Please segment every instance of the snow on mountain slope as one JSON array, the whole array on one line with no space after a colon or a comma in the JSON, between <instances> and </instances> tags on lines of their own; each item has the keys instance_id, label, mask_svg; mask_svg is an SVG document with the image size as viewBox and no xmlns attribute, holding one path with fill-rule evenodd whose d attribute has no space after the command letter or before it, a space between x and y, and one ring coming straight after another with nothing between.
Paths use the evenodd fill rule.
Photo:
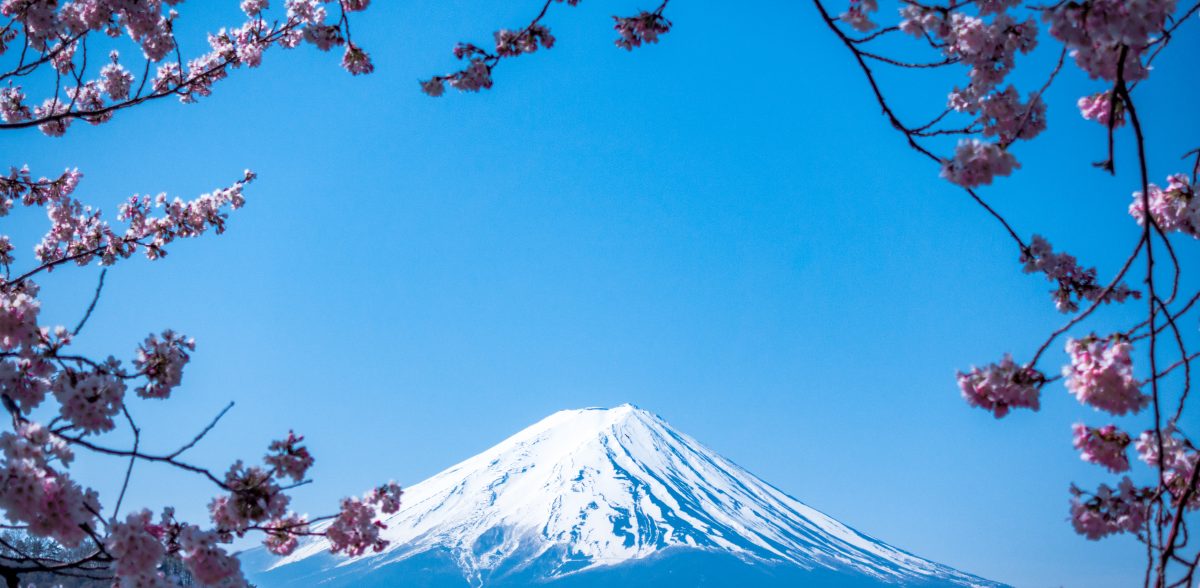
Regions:
<instances>
[{"instance_id":1,"label":"snow on mountain slope","mask_svg":"<svg viewBox=\"0 0 1200 588\"><path fill-rule=\"evenodd\" d=\"M448 553L471 586L483 586L500 571L508 574L536 568L539 582L638 561L681 550L729 554L746 563L851 573L894 584L936 583L969 586L998 585L910 554L862 534L787 495L671 427L659 417L629 404L610 409L569 410L555 413L480 454L406 489L402 510L386 520L384 536L392 542L386 551L351 560L339 559L327 573L336 577L337 569L367 562L373 570L423 554ZM324 540L314 540L273 565L269 572L285 570L328 550Z\"/></svg>"}]
</instances>

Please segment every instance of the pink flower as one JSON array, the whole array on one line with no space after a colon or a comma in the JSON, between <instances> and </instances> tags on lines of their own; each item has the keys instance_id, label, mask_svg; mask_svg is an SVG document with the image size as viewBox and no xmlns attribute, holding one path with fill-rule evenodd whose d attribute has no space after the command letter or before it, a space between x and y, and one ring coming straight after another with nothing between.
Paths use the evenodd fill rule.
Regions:
<instances>
[{"instance_id":1,"label":"pink flower","mask_svg":"<svg viewBox=\"0 0 1200 588\"><path fill-rule=\"evenodd\" d=\"M0 507L11 522L26 525L30 534L51 538L68 547L76 546L87 537L84 526L95 526L95 512L101 511L97 496L93 490L82 488L65 474L54 470L49 464L51 459L57 459L64 467L71 462L71 452L61 440L39 425L26 422L16 433L0 433L0 447L5 458L0 464L0 486L5 489L0 494Z\"/></svg>"},{"instance_id":2,"label":"pink flower","mask_svg":"<svg viewBox=\"0 0 1200 588\"><path fill-rule=\"evenodd\" d=\"M1132 374L1131 344L1119 334L1104 338L1097 338L1094 334L1079 340L1067 339L1066 350L1070 357L1070 365L1063 367L1063 374L1066 386L1080 402L1116 415L1137 412L1149 404L1150 397L1140 392L1140 385Z\"/></svg>"},{"instance_id":3,"label":"pink flower","mask_svg":"<svg viewBox=\"0 0 1200 588\"><path fill-rule=\"evenodd\" d=\"M40 304L34 296L25 292L17 291L0 290L0 351L13 351L35 344L40 331L37 320L40 309Z\"/></svg>"},{"instance_id":4,"label":"pink flower","mask_svg":"<svg viewBox=\"0 0 1200 588\"><path fill-rule=\"evenodd\" d=\"M240 7L245 14L250 17L256 17L270 6L268 0L242 0Z\"/></svg>"},{"instance_id":5,"label":"pink flower","mask_svg":"<svg viewBox=\"0 0 1200 588\"><path fill-rule=\"evenodd\" d=\"M146 384L134 390L141 398L168 398L172 389L180 385L183 374L183 369L190 359L189 351L195 351L195 339L186 338L169 330L162 332L162 339L152 334L139 346L133 364L147 380Z\"/></svg>"},{"instance_id":6,"label":"pink flower","mask_svg":"<svg viewBox=\"0 0 1200 588\"><path fill-rule=\"evenodd\" d=\"M1184 496L1188 496L1187 507L1191 509L1200 508L1200 489L1194 485L1189 490L1188 485L1195 473L1195 469L1200 456L1189 442L1180 437L1178 430L1172 424L1161 430L1162 453L1166 458L1160 458L1159 443L1159 435L1153 430L1144 431L1136 441L1135 446L1140 458L1148 465L1163 469L1163 480L1166 488L1171 497L1172 505L1177 506Z\"/></svg>"},{"instance_id":7,"label":"pink flower","mask_svg":"<svg viewBox=\"0 0 1200 588\"><path fill-rule=\"evenodd\" d=\"M1095 301L1100 299L1105 290L1097 281L1095 268L1084 268L1078 264L1074 257L1065 253L1055 253L1050 243L1039 235L1034 235L1029 244L1022 252L1020 258L1025 273L1042 272L1051 282L1057 282L1058 286L1052 293L1052 297L1058 310L1065 313L1079 310L1078 301L1083 300ZM1103 298L1104 303L1123 302L1129 298L1140 299L1141 293L1131 289L1122 281L1112 288Z\"/></svg>"},{"instance_id":8,"label":"pink flower","mask_svg":"<svg viewBox=\"0 0 1200 588\"><path fill-rule=\"evenodd\" d=\"M1156 223L1164 232L1179 231L1200 239L1200 198L1197 198L1194 187L1190 184L1188 176L1181 174L1176 174L1168 177L1168 187L1163 189L1154 184L1149 184L1149 204L1151 213ZM1142 191L1134 192L1133 201L1128 210L1141 226L1145 221Z\"/></svg>"},{"instance_id":9,"label":"pink flower","mask_svg":"<svg viewBox=\"0 0 1200 588\"><path fill-rule=\"evenodd\" d=\"M660 14L643 11L635 17L613 17L615 22L614 28L620 36L615 42L616 46L631 50L644 44L657 43L659 35L669 32L672 24Z\"/></svg>"},{"instance_id":10,"label":"pink flower","mask_svg":"<svg viewBox=\"0 0 1200 588\"><path fill-rule=\"evenodd\" d=\"M1017 90L1011 84L1006 90L985 96L979 103L980 115L979 119L983 126L983 134L988 137L997 136L1003 144L1008 144L1018 139L1031 140L1046 129L1045 104L1038 95L1031 94L1029 104L1022 104Z\"/></svg>"},{"instance_id":11,"label":"pink flower","mask_svg":"<svg viewBox=\"0 0 1200 588\"><path fill-rule=\"evenodd\" d=\"M215 497L209 507L212 520L220 531L242 533L251 525L282 517L285 513L290 500L273 480L270 473L258 467L246 467L238 460L228 471L225 478L225 484L230 490L230 495Z\"/></svg>"},{"instance_id":12,"label":"pink flower","mask_svg":"<svg viewBox=\"0 0 1200 588\"><path fill-rule=\"evenodd\" d=\"M266 534L263 544L271 553L282 556L286 556L293 552L298 543L297 537L309 533L307 518L292 513L285 517L270 521L264 525Z\"/></svg>"},{"instance_id":13,"label":"pink flower","mask_svg":"<svg viewBox=\"0 0 1200 588\"><path fill-rule=\"evenodd\" d=\"M113 100L123 100L129 97L131 86L132 88L133 75L117 62L114 57L113 62L104 66L100 71L101 83L101 89L109 95Z\"/></svg>"},{"instance_id":14,"label":"pink flower","mask_svg":"<svg viewBox=\"0 0 1200 588\"><path fill-rule=\"evenodd\" d=\"M61 102L56 98L49 98L44 101L42 105L35 108L34 113L35 118L42 119L64 115L69 112L69 108L67 104ZM61 116L63 117L45 121L37 126L47 136L59 137L64 135L71 122L71 118L66 116Z\"/></svg>"},{"instance_id":15,"label":"pink flower","mask_svg":"<svg viewBox=\"0 0 1200 588\"><path fill-rule=\"evenodd\" d=\"M1127 49L1123 70L1123 79L1128 82L1140 80L1149 74L1141 58L1151 39L1160 35L1170 14L1175 10L1176 0L1150 0L1132 3L1121 0L1088 0L1083 2L1066 2L1057 4L1043 12L1043 18L1050 23L1050 33L1068 47L1078 66L1092 77L1115 81L1123 47Z\"/></svg>"},{"instance_id":16,"label":"pink flower","mask_svg":"<svg viewBox=\"0 0 1200 588\"><path fill-rule=\"evenodd\" d=\"M24 104L25 96L21 90L21 86L10 86L0 90L0 119L7 123L11 123L20 122L31 118L31 113L29 108Z\"/></svg>"},{"instance_id":17,"label":"pink flower","mask_svg":"<svg viewBox=\"0 0 1200 588\"><path fill-rule=\"evenodd\" d=\"M849 24L851 27L860 32L868 32L877 27L878 25L871 21L869 15L878 10L878 5L876 0L851 0L848 10L840 15L839 19Z\"/></svg>"},{"instance_id":18,"label":"pink flower","mask_svg":"<svg viewBox=\"0 0 1200 588\"><path fill-rule=\"evenodd\" d=\"M1139 531L1146 520L1149 498L1153 492L1148 488L1135 488L1129 477L1124 477L1116 489L1103 485L1089 498L1085 500L1086 493L1073 486L1071 488L1071 519L1076 532L1092 540L1097 540L1109 534L1128 532L1135 533Z\"/></svg>"},{"instance_id":19,"label":"pink flower","mask_svg":"<svg viewBox=\"0 0 1200 588\"><path fill-rule=\"evenodd\" d=\"M1079 98L1077 105L1084 119L1096 121L1106 127L1109 125L1110 112L1115 115L1115 121L1113 126L1118 127L1124 125L1124 104L1120 99L1116 100L1115 107L1111 99L1112 91L1108 90Z\"/></svg>"},{"instance_id":20,"label":"pink flower","mask_svg":"<svg viewBox=\"0 0 1200 588\"><path fill-rule=\"evenodd\" d=\"M338 46L344 43L340 31L337 27L329 25L312 24L303 28L304 40L314 44L320 51L328 51L334 46Z\"/></svg>"},{"instance_id":21,"label":"pink flower","mask_svg":"<svg viewBox=\"0 0 1200 588\"><path fill-rule=\"evenodd\" d=\"M958 185L968 188L990 184L996 176L1009 176L1013 170L1019 166L1014 157L999 145L971 138L959 140L953 159L944 161L941 176Z\"/></svg>"},{"instance_id":22,"label":"pink flower","mask_svg":"<svg viewBox=\"0 0 1200 588\"><path fill-rule=\"evenodd\" d=\"M60 405L60 415L65 420L86 433L95 433L111 431L115 426L113 417L119 413L124 401L125 385L121 379L110 373L99 371L80 372L73 369L65 369L58 372L51 386L53 392Z\"/></svg>"},{"instance_id":23,"label":"pink flower","mask_svg":"<svg viewBox=\"0 0 1200 588\"><path fill-rule=\"evenodd\" d=\"M343 56L342 63L342 67L348 71L353 75L368 74L374 72L374 67L368 54L352 43L349 43Z\"/></svg>"},{"instance_id":24,"label":"pink flower","mask_svg":"<svg viewBox=\"0 0 1200 588\"><path fill-rule=\"evenodd\" d=\"M480 59L472 59L469 65L461 71L453 75L449 80L450 84L457 89L461 91L472 91L476 92L485 89L491 88L493 84L490 67Z\"/></svg>"},{"instance_id":25,"label":"pink flower","mask_svg":"<svg viewBox=\"0 0 1200 588\"><path fill-rule=\"evenodd\" d=\"M218 544L218 538L215 533L202 531L192 525L185 525L180 533L179 541L186 553L183 560L188 569L199 583L204 586L219 586L223 588L243 588L247 585L240 569L240 561L227 553Z\"/></svg>"},{"instance_id":26,"label":"pink flower","mask_svg":"<svg viewBox=\"0 0 1200 588\"><path fill-rule=\"evenodd\" d=\"M1109 425L1099 428L1088 427L1083 424L1074 424L1073 429L1074 437L1073 446L1081 451L1081 460L1097 464L1107 468L1112 472L1117 473L1129 470L1129 462L1125 452L1131 441L1129 435L1119 430L1113 425Z\"/></svg>"},{"instance_id":27,"label":"pink flower","mask_svg":"<svg viewBox=\"0 0 1200 588\"><path fill-rule=\"evenodd\" d=\"M401 505L401 497L403 493L400 485L393 481L391 481L386 484L378 487L368 496L368 501L378 506L381 512L385 514L392 514L397 513Z\"/></svg>"},{"instance_id":28,"label":"pink flower","mask_svg":"<svg viewBox=\"0 0 1200 588\"><path fill-rule=\"evenodd\" d=\"M379 532L385 525L374 519L376 511L362 500L355 498L346 498L342 500L340 512L326 530L326 536L330 544L330 552L335 553L344 553L352 558L361 555L368 549L372 549L376 552L382 551L389 542L380 538Z\"/></svg>"},{"instance_id":29,"label":"pink flower","mask_svg":"<svg viewBox=\"0 0 1200 588\"><path fill-rule=\"evenodd\" d=\"M43 402L50 385L45 376L53 371L53 366L42 359L25 358L17 361L7 360L0 361L0 393L7 395L17 406L23 414L28 414Z\"/></svg>"},{"instance_id":30,"label":"pink flower","mask_svg":"<svg viewBox=\"0 0 1200 588\"><path fill-rule=\"evenodd\" d=\"M273 468L273 473L277 478L289 477L298 482L304 479L306 472L313 465L314 460L306 448L299 445L305 437L295 435L293 431L289 431L288 439L284 440L277 440L272 442L269 447L269 451L274 452L266 457L264 461Z\"/></svg>"},{"instance_id":31,"label":"pink flower","mask_svg":"<svg viewBox=\"0 0 1200 588\"><path fill-rule=\"evenodd\" d=\"M153 574L167 552L158 537L151 532L151 514L148 509L127 515L125 523L113 523L110 527L110 533L105 542L106 550L116 558L116 574L122 577Z\"/></svg>"},{"instance_id":32,"label":"pink flower","mask_svg":"<svg viewBox=\"0 0 1200 588\"><path fill-rule=\"evenodd\" d=\"M444 94L445 88L442 80L436 77L429 80L420 82L422 92L432 97L439 97Z\"/></svg>"},{"instance_id":33,"label":"pink flower","mask_svg":"<svg viewBox=\"0 0 1200 588\"><path fill-rule=\"evenodd\" d=\"M1004 417L1013 407L1025 407L1038 411L1040 388L1045 381L1045 376L1033 368L1017 365L1007 353L999 364L991 364L982 369L975 367L968 373L959 372L956 377L963 396L969 404L993 412L996 418Z\"/></svg>"}]
</instances>

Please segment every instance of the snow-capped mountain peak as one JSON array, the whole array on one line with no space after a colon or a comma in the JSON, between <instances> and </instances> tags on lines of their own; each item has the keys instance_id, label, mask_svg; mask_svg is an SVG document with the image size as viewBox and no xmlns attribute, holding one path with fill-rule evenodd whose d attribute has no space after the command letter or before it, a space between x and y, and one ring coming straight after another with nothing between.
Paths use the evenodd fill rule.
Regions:
<instances>
[{"instance_id":1,"label":"snow-capped mountain peak","mask_svg":"<svg viewBox=\"0 0 1200 588\"><path fill-rule=\"evenodd\" d=\"M354 559L328 560L323 577L336 577L339 569L368 567L376 571L426 553L446 553L471 586L482 586L515 574L550 581L681 552L725 554L747 564L849 574L886 583L991 586L995 584L915 556L860 533L794 499L673 428L658 416L627 403L611 409L595 408L558 411L479 454L405 490L403 509L385 521L384 537L392 542L386 551ZM328 551L324 540L304 544L290 556L275 563L259 582L269 588L271 577Z\"/></svg>"}]
</instances>

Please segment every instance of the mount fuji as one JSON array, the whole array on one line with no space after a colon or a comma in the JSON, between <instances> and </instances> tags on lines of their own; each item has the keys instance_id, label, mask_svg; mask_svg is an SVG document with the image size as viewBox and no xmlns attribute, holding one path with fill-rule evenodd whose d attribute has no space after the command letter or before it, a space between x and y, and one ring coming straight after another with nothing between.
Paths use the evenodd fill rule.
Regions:
<instances>
[{"instance_id":1,"label":"mount fuji","mask_svg":"<svg viewBox=\"0 0 1200 588\"><path fill-rule=\"evenodd\" d=\"M628 404L609 409L594 408L556 412L489 449L405 490L403 509L386 519L383 536L391 542L386 550L353 558L331 556L323 539L310 540L284 559L275 559L260 548L243 554L243 568L260 588L323 587L506 587L548 584L550 588L587 588L612 585L675 588L699 586L877 586L1000 587L995 583L916 556L861 533L796 500L675 429L658 416Z\"/></svg>"}]
</instances>

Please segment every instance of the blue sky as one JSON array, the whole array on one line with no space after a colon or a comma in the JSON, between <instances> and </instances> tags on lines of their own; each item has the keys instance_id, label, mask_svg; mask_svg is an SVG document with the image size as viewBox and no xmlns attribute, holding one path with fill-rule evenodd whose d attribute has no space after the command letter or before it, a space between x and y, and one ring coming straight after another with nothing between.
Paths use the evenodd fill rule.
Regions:
<instances>
[{"instance_id":1,"label":"blue sky","mask_svg":"<svg viewBox=\"0 0 1200 588\"><path fill-rule=\"evenodd\" d=\"M660 44L630 53L613 47L610 14L636 12L638 4L587 2L574 9L556 5L548 23L560 40L554 49L503 64L492 92L430 99L417 92L417 80L455 67L449 50L457 40L487 41L493 28L519 25L537 10L534 2L378 2L353 25L356 37L377 62L376 75L351 79L332 56L309 50L269 54L261 71L238 72L197 105L161 103L122 113L111 123L51 140L31 130L0 135L0 153L42 175L77 166L86 174L77 194L109 211L133 192L192 196L234 181L247 166L260 174L225 235L176 244L163 262L130 261L115 267L79 348L127 358L146 333L172 327L197 338L198 347L183 387L169 403L137 403L151 449L182 444L230 400L238 405L191 457L220 470L236 457L257 460L268 442L293 428L307 436L316 458L316 483L297 492L296 506L315 515L333 511L337 499L389 478L413 484L559 409L635 402L796 497L870 534L931 559L1017 586L1126 586L1141 579L1140 549L1127 539L1087 542L1066 521L1069 482L1092 486L1107 478L1070 448L1070 423L1104 424L1102 416L1078 405L1058 383L1047 387L1040 413L1021 412L999 422L960 400L953 371L997 359L1005 350L1026 358L1060 322L1041 277L1022 275L1011 243L999 228L886 125L854 63L807 3L769 2L743 14L736 5L681 1L668 12L676 27ZM1016 151L1024 169L983 192L1027 236L1037 231L1107 274L1118 267L1138 233L1125 209L1138 182L1125 134L1115 179L1090 168L1103 154L1103 129L1079 117L1073 101L1102 86L1071 70L1049 91L1049 131ZM1200 44L1193 24L1186 26L1137 97L1151 138L1152 176L1161 182L1200 130L1193 62ZM183 515L199 518L212 489L176 473L139 465L132 504L180 503ZM71 268L43 279L45 316L73 325L90 297L99 270ZM881 76L900 103L933 114L962 73ZM205 28L238 22L235 3L183 14L193 49ZM5 218L5 231L29 240L45 229L45 219L26 213ZM115 485L116 461L81 463L102 490ZM1112 330L1143 308L1105 309L1094 328ZM1057 54L1044 48L1021 61L1022 69L1045 75ZM1200 262L1194 243L1180 241L1184 265ZM1023 92L1040 82L1018 77Z\"/></svg>"}]
</instances>

